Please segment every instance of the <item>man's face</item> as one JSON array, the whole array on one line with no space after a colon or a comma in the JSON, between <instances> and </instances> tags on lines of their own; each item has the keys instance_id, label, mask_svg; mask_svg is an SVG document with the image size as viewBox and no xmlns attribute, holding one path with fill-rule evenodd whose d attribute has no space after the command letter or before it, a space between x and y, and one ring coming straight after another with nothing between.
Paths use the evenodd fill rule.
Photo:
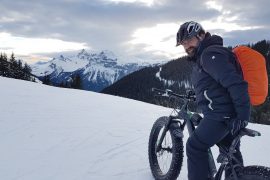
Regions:
<instances>
[{"instance_id":1,"label":"man's face","mask_svg":"<svg viewBox=\"0 0 270 180\"><path fill-rule=\"evenodd\" d=\"M193 57L195 54L197 46L198 48L199 41L195 36L191 38L183 41L181 44L184 48L189 57Z\"/></svg>"}]
</instances>

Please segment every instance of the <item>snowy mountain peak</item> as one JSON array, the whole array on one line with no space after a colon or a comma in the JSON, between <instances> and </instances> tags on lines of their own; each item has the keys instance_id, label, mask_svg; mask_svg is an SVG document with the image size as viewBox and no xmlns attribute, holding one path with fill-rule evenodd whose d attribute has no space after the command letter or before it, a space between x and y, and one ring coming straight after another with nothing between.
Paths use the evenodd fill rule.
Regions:
<instances>
[{"instance_id":1,"label":"snowy mountain peak","mask_svg":"<svg viewBox=\"0 0 270 180\"><path fill-rule=\"evenodd\" d=\"M90 53L88 52L84 49L83 49L77 54L77 58L82 59L86 59L91 62L95 62L99 63L106 62L116 62L117 60L117 58L113 52L106 50L104 50L100 52L90 52Z\"/></svg>"},{"instance_id":2,"label":"snowy mountain peak","mask_svg":"<svg viewBox=\"0 0 270 180\"><path fill-rule=\"evenodd\" d=\"M77 55L78 58L83 59L84 59L84 56L86 56L86 57L91 55L84 49L82 49Z\"/></svg>"},{"instance_id":3,"label":"snowy mountain peak","mask_svg":"<svg viewBox=\"0 0 270 180\"><path fill-rule=\"evenodd\" d=\"M84 89L98 91L112 84L116 81L124 76L129 74L144 67L146 67L135 63L129 64L122 64L120 65L117 61L118 59L114 53L110 51L106 50L99 52L92 52L90 53L83 49L76 55L66 57L61 55L56 58L54 58L50 61L41 64L37 63L32 66L32 73L42 78L46 75L50 75L50 79L55 84L59 84L68 81L72 75L77 74L81 75L83 82Z\"/></svg>"},{"instance_id":4,"label":"snowy mountain peak","mask_svg":"<svg viewBox=\"0 0 270 180\"><path fill-rule=\"evenodd\" d=\"M67 58L66 58L62 55L60 55L58 59L57 57L58 60L66 62Z\"/></svg>"},{"instance_id":5,"label":"snowy mountain peak","mask_svg":"<svg viewBox=\"0 0 270 180\"><path fill-rule=\"evenodd\" d=\"M99 56L104 59L112 61L117 61L117 58L113 52L106 50L104 50L100 52Z\"/></svg>"}]
</instances>

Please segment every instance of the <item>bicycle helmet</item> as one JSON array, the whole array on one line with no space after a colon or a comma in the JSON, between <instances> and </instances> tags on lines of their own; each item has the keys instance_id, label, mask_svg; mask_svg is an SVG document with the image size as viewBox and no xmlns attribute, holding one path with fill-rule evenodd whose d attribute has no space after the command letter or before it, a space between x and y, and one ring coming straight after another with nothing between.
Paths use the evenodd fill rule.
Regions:
<instances>
[{"instance_id":1,"label":"bicycle helmet","mask_svg":"<svg viewBox=\"0 0 270 180\"><path fill-rule=\"evenodd\" d=\"M198 35L201 31L205 31L204 30L200 24L196 22L192 21L188 21L190 22L185 22L185 23L181 25L177 33L176 40L176 46L179 46L183 41L184 40L189 39L193 37Z\"/></svg>"}]
</instances>

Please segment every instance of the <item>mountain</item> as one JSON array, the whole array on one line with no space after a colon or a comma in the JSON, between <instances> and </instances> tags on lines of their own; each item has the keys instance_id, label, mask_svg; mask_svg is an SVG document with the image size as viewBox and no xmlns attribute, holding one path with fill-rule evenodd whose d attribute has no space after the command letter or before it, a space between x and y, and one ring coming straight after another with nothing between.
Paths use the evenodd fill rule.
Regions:
<instances>
[{"instance_id":1,"label":"mountain","mask_svg":"<svg viewBox=\"0 0 270 180\"><path fill-rule=\"evenodd\" d=\"M149 135L154 121L161 116L167 116L171 114L172 109L167 108L129 99L87 91L59 88L31 82L0 77L0 85L1 89L0 98L1 115L0 126L1 139L0 144L0 180L7 180L109 180L153 180L149 166L147 148ZM261 132L262 136L253 138L249 137L242 138L241 145L245 165L253 165L258 164L270 167L270 140L270 126L249 123L248 128L254 129ZM184 162L178 180L187 180L187 164L186 155L184 154ZM219 153L216 145L212 150L215 161ZM184 143L189 136L184 130Z\"/></svg>"},{"instance_id":2,"label":"mountain","mask_svg":"<svg viewBox=\"0 0 270 180\"><path fill-rule=\"evenodd\" d=\"M79 75L82 81L82 89L89 90L97 92L112 84L121 78L133 72L142 68L150 65L151 64L143 63L140 64L136 63L132 63L122 64L118 63L118 58L111 52L106 50L98 53L94 52L90 53L83 49L77 55L73 56L66 57L62 55L47 62L39 62L33 65L32 66L32 73L39 77L40 79L44 79L45 76L49 76L50 81L55 85L72 81L72 76Z\"/></svg>"}]
</instances>

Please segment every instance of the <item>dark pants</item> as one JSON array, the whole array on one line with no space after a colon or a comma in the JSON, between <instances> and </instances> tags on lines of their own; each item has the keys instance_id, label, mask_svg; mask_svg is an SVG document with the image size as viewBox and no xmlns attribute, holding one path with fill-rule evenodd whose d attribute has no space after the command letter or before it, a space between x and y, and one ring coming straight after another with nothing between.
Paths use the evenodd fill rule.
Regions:
<instances>
[{"instance_id":1,"label":"dark pants","mask_svg":"<svg viewBox=\"0 0 270 180\"><path fill-rule=\"evenodd\" d=\"M187 139L186 150L188 161L188 180L207 180L209 172L208 155L208 148L209 148L218 143L223 145L229 147L234 137L231 135L227 126L224 121L218 121L211 118L205 117L200 123L191 136ZM242 162L242 156L240 150L239 151L240 146L240 142L238 143L236 157Z\"/></svg>"}]
</instances>

